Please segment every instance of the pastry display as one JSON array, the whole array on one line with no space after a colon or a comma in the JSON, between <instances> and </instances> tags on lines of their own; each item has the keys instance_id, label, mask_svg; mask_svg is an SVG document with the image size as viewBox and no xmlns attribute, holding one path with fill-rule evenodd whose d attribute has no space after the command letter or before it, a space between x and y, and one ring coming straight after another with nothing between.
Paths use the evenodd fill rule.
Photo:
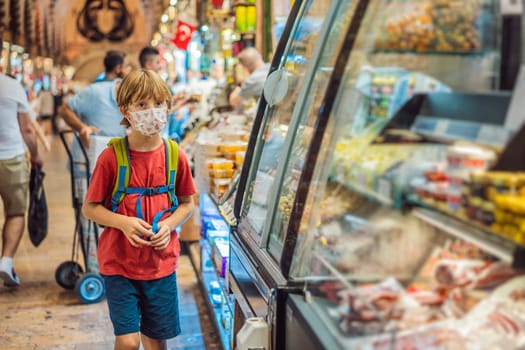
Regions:
<instances>
[{"instance_id":1,"label":"pastry display","mask_svg":"<svg viewBox=\"0 0 525 350\"><path fill-rule=\"evenodd\" d=\"M249 136L247 121L247 116L231 114L222 116L213 121L206 129L202 129L192 143L189 153L193 154L194 168L194 179L199 192L211 194L216 199L221 199L232 187L235 175L240 171L246 150Z\"/></svg>"}]
</instances>

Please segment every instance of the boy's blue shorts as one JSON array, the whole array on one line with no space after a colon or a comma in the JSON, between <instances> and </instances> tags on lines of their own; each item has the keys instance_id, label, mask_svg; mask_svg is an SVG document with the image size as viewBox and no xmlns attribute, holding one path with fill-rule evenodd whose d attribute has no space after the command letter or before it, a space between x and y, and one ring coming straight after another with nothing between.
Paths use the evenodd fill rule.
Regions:
<instances>
[{"instance_id":1,"label":"boy's blue shorts","mask_svg":"<svg viewBox=\"0 0 525 350\"><path fill-rule=\"evenodd\" d=\"M180 334L177 285L176 280L176 272L168 276L154 280L133 280L119 275L103 276L106 288L106 295L111 319L114 329L114 334L117 336L132 333L140 332L150 338L160 340L172 338Z\"/></svg>"}]
</instances>

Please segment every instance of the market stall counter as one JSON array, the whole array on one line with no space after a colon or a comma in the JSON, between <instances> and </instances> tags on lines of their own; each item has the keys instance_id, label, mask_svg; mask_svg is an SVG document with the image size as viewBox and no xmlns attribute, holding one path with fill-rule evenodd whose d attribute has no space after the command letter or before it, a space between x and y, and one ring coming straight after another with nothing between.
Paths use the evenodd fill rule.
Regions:
<instances>
[{"instance_id":1,"label":"market stall counter","mask_svg":"<svg viewBox=\"0 0 525 350\"><path fill-rule=\"evenodd\" d=\"M284 39L286 48L279 57L280 65L271 71L265 87L265 108L258 111L247 149L233 211L237 224L232 231L232 254L248 256L242 263L257 273L251 276L261 292L260 302L266 303L273 349L295 349L299 338L301 349L516 349L523 348L525 323L525 239L523 221L525 202L525 171L518 155L523 153L523 117L512 113L523 92L520 84L513 85L520 69L521 34L506 29L522 22L522 11L510 12L497 1L468 1L424 0L402 1L362 0L329 2L324 13L314 1L294 2L297 14L289 26L292 34ZM269 165L263 161L275 142L280 142L281 153L275 163ZM305 21L318 23L318 31L301 33Z\"/></svg>"}]
</instances>

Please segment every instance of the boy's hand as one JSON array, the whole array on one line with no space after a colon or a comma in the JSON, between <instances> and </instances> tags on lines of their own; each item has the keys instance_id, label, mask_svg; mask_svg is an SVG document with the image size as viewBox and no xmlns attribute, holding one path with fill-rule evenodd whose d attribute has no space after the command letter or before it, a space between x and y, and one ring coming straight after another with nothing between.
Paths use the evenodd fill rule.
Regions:
<instances>
[{"instance_id":1,"label":"boy's hand","mask_svg":"<svg viewBox=\"0 0 525 350\"><path fill-rule=\"evenodd\" d=\"M159 250L164 249L168 246L171 240L171 228L166 224L159 223L158 230L158 231L151 239L151 245L155 250Z\"/></svg>"},{"instance_id":2,"label":"boy's hand","mask_svg":"<svg viewBox=\"0 0 525 350\"><path fill-rule=\"evenodd\" d=\"M123 221L121 226L119 227L126 237L131 245L134 247L148 246L153 244L146 239L149 237L151 238L155 236L151 230L152 226L148 223L140 218L134 217L125 217Z\"/></svg>"}]
</instances>

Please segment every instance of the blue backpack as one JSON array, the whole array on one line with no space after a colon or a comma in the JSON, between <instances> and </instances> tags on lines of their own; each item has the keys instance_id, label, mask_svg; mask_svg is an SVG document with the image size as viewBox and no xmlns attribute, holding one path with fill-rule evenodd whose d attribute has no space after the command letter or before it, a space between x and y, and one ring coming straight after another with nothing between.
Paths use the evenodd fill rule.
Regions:
<instances>
[{"instance_id":1,"label":"blue backpack","mask_svg":"<svg viewBox=\"0 0 525 350\"><path fill-rule=\"evenodd\" d=\"M117 179L114 185L111 202L111 210L115 213L126 194L139 194L136 203L136 213L138 217L144 220L141 202L142 196L146 195L150 196L164 193L168 193L170 201L170 207L155 214L152 225L152 230L155 234L158 230L158 223L162 216L167 212L173 213L178 208L178 200L175 194L176 177L178 165L178 145L174 140L168 139L163 140L165 148L166 167L167 175L166 173L167 184L162 186L145 188L137 187L129 187L129 183L131 170L127 137L112 138L108 144L114 147L117 160Z\"/></svg>"}]
</instances>

